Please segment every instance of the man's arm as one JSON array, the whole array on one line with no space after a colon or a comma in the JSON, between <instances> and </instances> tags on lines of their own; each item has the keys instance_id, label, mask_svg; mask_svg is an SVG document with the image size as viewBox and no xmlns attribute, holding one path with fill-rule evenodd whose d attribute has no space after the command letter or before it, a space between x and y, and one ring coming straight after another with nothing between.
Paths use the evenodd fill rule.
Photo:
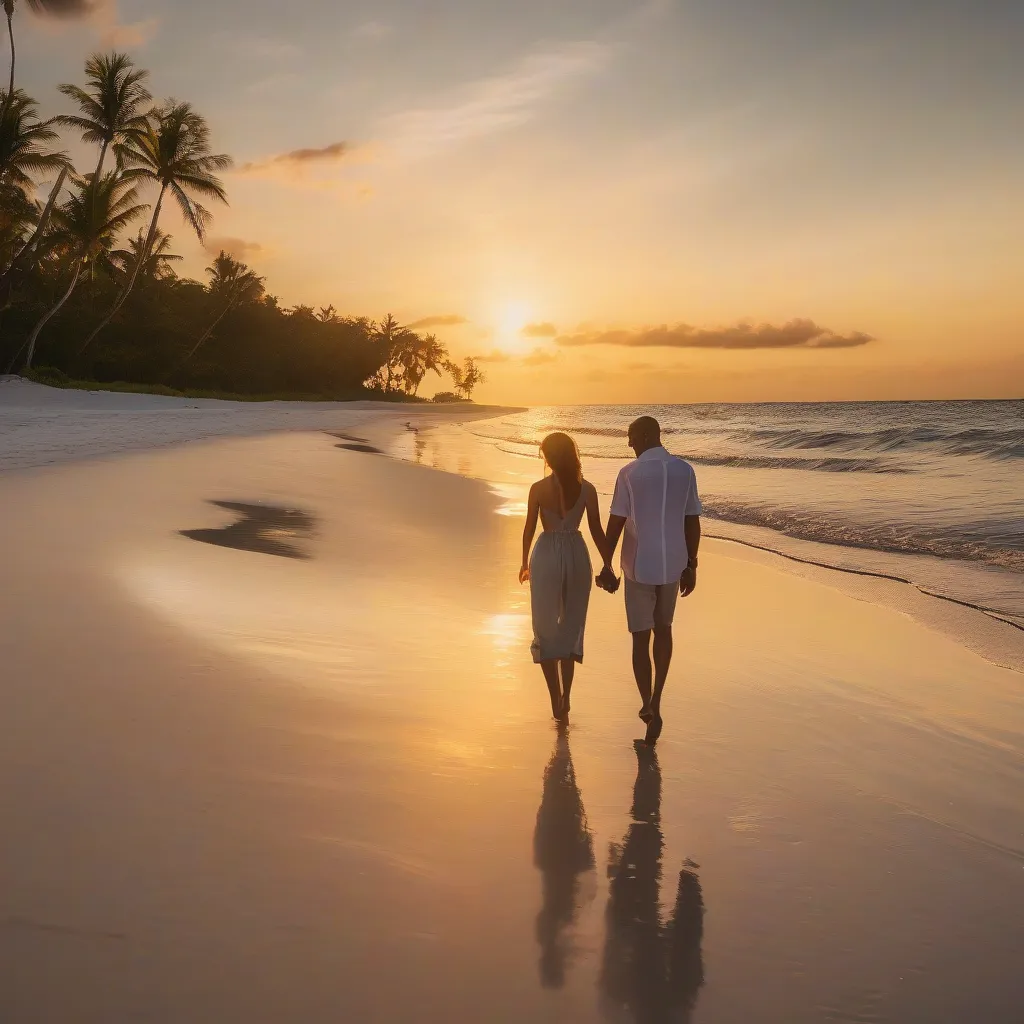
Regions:
<instances>
[{"instance_id":1,"label":"man's arm","mask_svg":"<svg viewBox=\"0 0 1024 1024\"><path fill-rule=\"evenodd\" d=\"M613 514L609 514L608 523L605 532L607 544L608 556L607 563L611 563L619 541L627 520L626 517Z\"/></svg>"},{"instance_id":2,"label":"man's arm","mask_svg":"<svg viewBox=\"0 0 1024 1024\"><path fill-rule=\"evenodd\" d=\"M682 597L687 597L693 592L697 584L697 559L701 536L701 524L699 515L685 515L684 520L684 532L687 548L689 561L680 578L680 593Z\"/></svg>"}]
</instances>

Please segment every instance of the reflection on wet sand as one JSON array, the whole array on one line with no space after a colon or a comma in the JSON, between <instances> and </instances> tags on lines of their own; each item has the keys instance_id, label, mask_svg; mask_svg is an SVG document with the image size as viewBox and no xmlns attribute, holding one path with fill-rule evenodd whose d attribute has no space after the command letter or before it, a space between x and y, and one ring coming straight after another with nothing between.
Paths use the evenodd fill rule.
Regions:
<instances>
[{"instance_id":1,"label":"reflection on wet sand","mask_svg":"<svg viewBox=\"0 0 1024 1024\"><path fill-rule=\"evenodd\" d=\"M303 511L268 505L225 501L210 501L213 505L236 513L241 517L235 522L219 529L199 529L179 531L181 535L200 542L247 551L297 559L306 559L311 556L290 542L311 535L315 522L314 517Z\"/></svg>"},{"instance_id":2,"label":"reflection on wet sand","mask_svg":"<svg viewBox=\"0 0 1024 1024\"><path fill-rule=\"evenodd\" d=\"M695 873L686 866L680 873L675 905L668 923L662 923L659 901L664 841L660 823L661 775L657 755L653 749L638 741L636 748L638 764L631 811L632 821L621 844L611 845L608 870L610 883L606 919L606 938L600 977L602 1001L608 1020L621 1020L628 1011L637 1024L685 1024L690 1021L703 980L702 943L704 906L700 882Z\"/></svg>"},{"instance_id":3,"label":"reflection on wet sand","mask_svg":"<svg viewBox=\"0 0 1024 1024\"><path fill-rule=\"evenodd\" d=\"M536 935L541 948L539 967L542 986L552 988L563 986L571 948L566 932L575 922L578 912L579 875L595 868L593 844L575 774L566 732L560 728L554 751L545 772L542 801L538 811L534 840L534 862L542 873L542 906L536 921Z\"/></svg>"}]
</instances>

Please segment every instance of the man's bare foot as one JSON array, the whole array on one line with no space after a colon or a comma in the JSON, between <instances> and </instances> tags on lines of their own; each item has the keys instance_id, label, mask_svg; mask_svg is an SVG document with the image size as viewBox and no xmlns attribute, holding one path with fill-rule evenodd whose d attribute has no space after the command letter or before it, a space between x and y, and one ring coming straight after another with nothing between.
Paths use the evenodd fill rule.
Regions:
<instances>
[{"instance_id":1,"label":"man's bare foot","mask_svg":"<svg viewBox=\"0 0 1024 1024\"><path fill-rule=\"evenodd\" d=\"M653 715L648 724L647 730L644 742L651 747L656 743L660 736L663 728L663 721L660 715Z\"/></svg>"}]
</instances>

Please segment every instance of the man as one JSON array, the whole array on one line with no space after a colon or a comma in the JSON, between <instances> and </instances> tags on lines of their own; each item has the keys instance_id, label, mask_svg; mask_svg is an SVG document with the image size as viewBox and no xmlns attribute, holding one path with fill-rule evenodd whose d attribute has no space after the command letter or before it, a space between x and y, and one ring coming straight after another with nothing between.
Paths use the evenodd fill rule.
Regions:
<instances>
[{"instance_id":1,"label":"man","mask_svg":"<svg viewBox=\"0 0 1024 1024\"><path fill-rule=\"evenodd\" d=\"M633 671L643 704L639 715L647 724L646 743L654 744L662 732L661 700L673 651L672 624L678 595L688 596L696 589L701 507L694 470L687 462L669 454L661 444L660 427L656 420L646 415L630 424L627 441L637 458L618 473L606 533L612 554L625 530L621 560L625 585L627 624L633 640ZM597 578L598 585L614 593L618 582L608 569ZM653 681L651 656L653 633Z\"/></svg>"}]
</instances>

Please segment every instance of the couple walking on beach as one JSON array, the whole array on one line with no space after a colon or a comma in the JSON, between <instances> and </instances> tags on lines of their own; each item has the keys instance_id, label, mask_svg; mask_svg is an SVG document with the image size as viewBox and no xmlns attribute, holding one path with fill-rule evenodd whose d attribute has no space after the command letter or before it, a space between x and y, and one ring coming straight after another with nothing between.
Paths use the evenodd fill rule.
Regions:
<instances>
[{"instance_id":1,"label":"couple walking on beach","mask_svg":"<svg viewBox=\"0 0 1024 1024\"><path fill-rule=\"evenodd\" d=\"M575 664L582 661L585 626L592 583L613 595L621 584L611 565L620 537L623 541L621 561L624 580L627 627L632 636L632 667L642 702L639 717L647 724L645 742L655 744L663 729L661 702L673 650L672 626L678 596L688 597L696 587L701 508L694 471L687 462L668 453L662 445L660 426L655 419L646 415L634 421L628 429L628 444L637 457L618 473L606 528L602 528L597 491L583 476L579 452L573 439L564 433L549 434L539 446L551 473L530 488L519 582L530 582L534 639L531 648L534 660L541 666L550 696L553 717L565 723L568 719ZM579 530L584 514L604 567L594 579L587 547ZM533 546L539 519L543 531Z\"/></svg>"}]
</instances>

